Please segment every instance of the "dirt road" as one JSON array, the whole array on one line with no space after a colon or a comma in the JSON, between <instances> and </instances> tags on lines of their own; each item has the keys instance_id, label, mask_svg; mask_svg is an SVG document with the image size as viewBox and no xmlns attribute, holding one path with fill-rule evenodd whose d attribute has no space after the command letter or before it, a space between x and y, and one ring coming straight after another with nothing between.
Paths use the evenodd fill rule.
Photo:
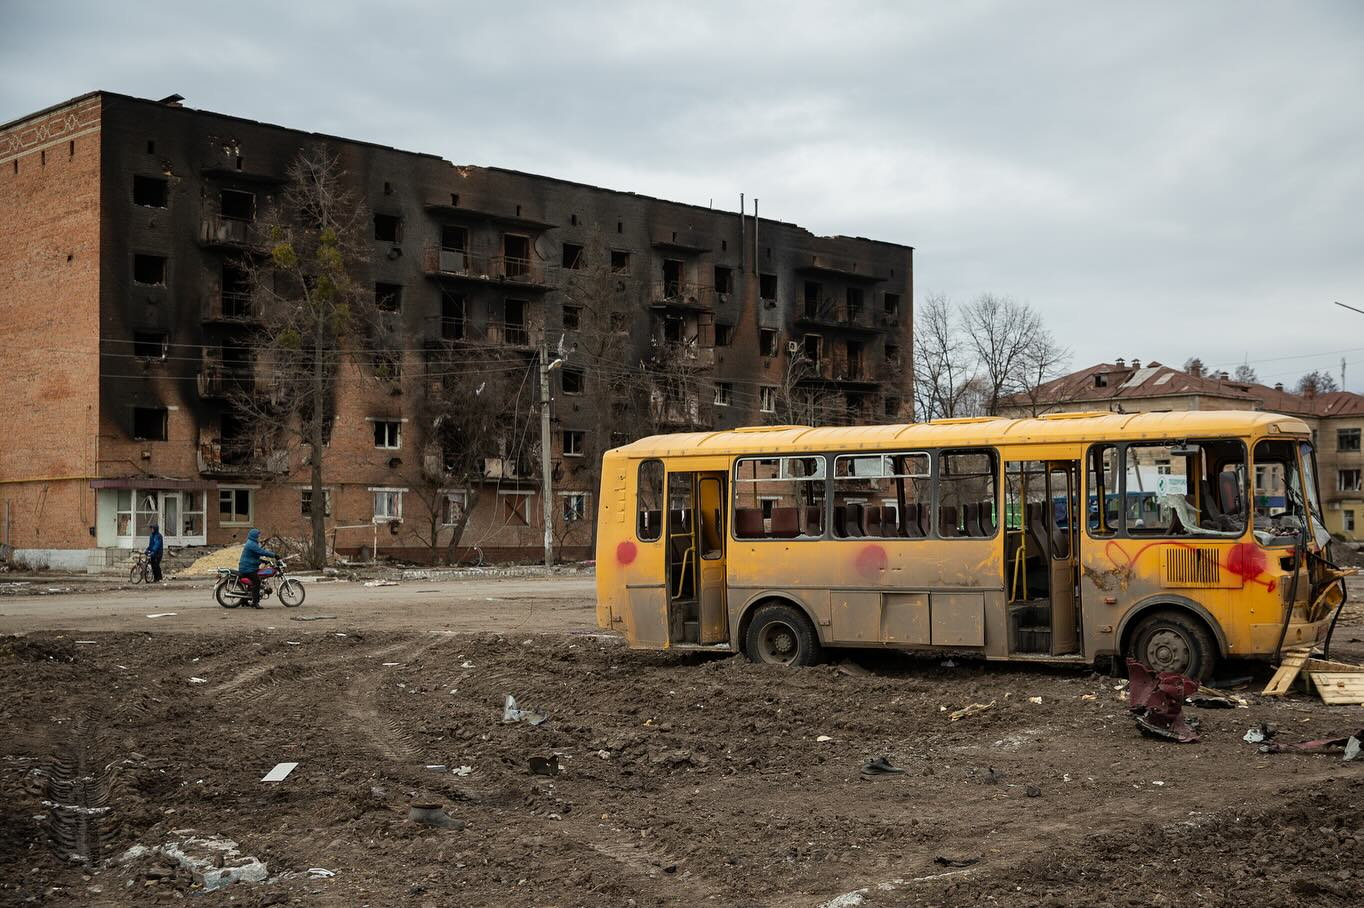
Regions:
<instances>
[{"instance_id":1,"label":"dirt road","mask_svg":"<svg viewBox=\"0 0 1364 908\"><path fill-rule=\"evenodd\" d=\"M174 591L91 604L70 597L0 602L7 628L21 622L29 634L0 640L0 904L120 906L169 903L187 895L208 906L589 906L612 905L872 906L976 904L1078 906L1213 905L1355 905L1364 886L1364 836L1358 821L1364 766L1335 756L1267 755L1241 739L1250 726L1269 721L1284 741L1353 733L1364 726L1364 709L1326 706L1303 693L1272 701L1248 692L1249 709L1201 710L1203 742L1182 746L1139 736L1113 680L1082 669L1041 669L886 654L796 671L751 665L741 659L628 652L616 638L571 632L592 627L586 581L562 579L343 589L315 609L338 619L294 624L285 610L231 614ZM170 859L151 853L122 862L129 846L166 847L196 835L224 836L267 865L269 880L204 894ZM432 828L407 819L411 804L439 804L465 828ZM862 763L882 755L908 772L872 781L859 778ZM507 694L546 722L502 721ZM503 634L449 633L471 622L500 623ZM1342 621L1344 640L1360 644L1361 610ZM284 760L299 766L280 784L260 778ZM74 620L80 632L35 629L46 620ZM526 625L556 621L569 633L530 634ZM954 723L948 713L975 702L989 708ZM396 615L423 631L386 630ZM145 619L154 611L183 611L173 619Z\"/></svg>"},{"instance_id":2,"label":"dirt road","mask_svg":"<svg viewBox=\"0 0 1364 908\"><path fill-rule=\"evenodd\" d=\"M367 630L553 632L595 628L594 580L590 575L540 578L493 578L450 581L405 581L393 586L367 587L361 582L307 582L306 600L299 609L285 609L272 597L262 610L220 608L213 599L210 582L172 582L164 585L89 594L79 593L45 596L7 596L0 599L0 633L22 633L36 630L186 632L234 633L251 629L349 624L363 625ZM306 625L293 619L321 616L334 616ZM174 612L174 617L150 618L146 616Z\"/></svg>"}]
</instances>

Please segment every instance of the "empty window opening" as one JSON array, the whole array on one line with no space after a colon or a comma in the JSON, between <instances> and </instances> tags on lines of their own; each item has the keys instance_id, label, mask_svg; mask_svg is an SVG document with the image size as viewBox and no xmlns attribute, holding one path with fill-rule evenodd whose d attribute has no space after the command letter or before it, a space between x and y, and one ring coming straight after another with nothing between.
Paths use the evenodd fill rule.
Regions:
<instances>
[{"instance_id":1,"label":"empty window opening","mask_svg":"<svg viewBox=\"0 0 1364 908\"><path fill-rule=\"evenodd\" d=\"M663 278L665 298L674 298L680 295L682 291L683 261L667 258L663 263Z\"/></svg>"},{"instance_id":2,"label":"empty window opening","mask_svg":"<svg viewBox=\"0 0 1364 908\"><path fill-rule=\"evenodd\" d=\"M766 413L773 413L776 409L776 396L777 388L774 386L760 386L759 391L759 397L760 411Z\"/></svg>"},{"instance_id":3,"label":"empty window opening","mask_svg":"<svg viewBox=\"0 0 1364 908\"><path fill-rule=\"evenodd\" d=\"M683 318L676 316L668 316L663 319L664 335L664 341L668 343L681 343L685 335Z\"/></svg>"},{"instance_id":4,"label":"empty window opening","mask_svg":"<svg viewBox=\"0 0 1364 908\"><path fill-rule=\"evenodd\" d=\"M822 287L818 282L806 281L804 285L803 299L804 307L804 314L806 318L817 318L819 315Z\"/></svg>"},{"instance_id":5,"label":"empty window opening","mask_svg":"<svg viewBox=\"0 0 1364 908\"><path fill-rule=\"evenodd\" d=\"M899 319L900 295L895 293L885 293L883 300L883 313L887 321L892 323Z\"/></svg>"},{"instance_id":6,"label":"empty window opening","mask_svg":"<svg viewBox=\"0 0 1364 908\"><path fill-rule=\"evenodd\" d=\"M732 403L733 391L733 385L729 382L717 382L715 389L714 404L717 406L730 406Z\"/></svg>"},{"instance_id":7,"label":"empty window opening","mask_svg":"<svg viewBox=\"0 0 1364 908\"><path fill-rule=\"evenodd\" d=\"M167 439L167 431L168 411L164 408L157 408L135 407L133 411L133 435L135 440L158 441L163 441Z\"/></svg>"},{"instance_id":8,"label":"empty window opening","mask_svg":"<svg viewBox=\"0 0 1364 908\"><path fill-rule=\"evenodd\" d=\"M134 336L134 356L143 359L165 359L167 346L167 335L159 332L136 332Z\"/></svg>"},{"instance_id":9,"label":"empty window opening","mask_svg":"<svg viewBox=\"0 0 1364 908\"><path fill-rule=\"evenodd\" d=\"M168 183L166 179L144 176L133 176L133 201L136 205L155 208L166 208L168 196Z\"/></svg>"},{"instance_id":10,"label":"empty window opening","mask_svg":"<svg viewBox=\"0 0 1364 908\"><path fill-rule=\"evenodd\" d=\"M466 227L451 225L442 226L441 239L442 248L446 250L461 251L468 250L468 232Z\"/></svg>"},{"instance_id":11,"label":"empty window opening","mask_svg":"<svg viewBox=\"0 0 1364 908\"><path fill-rule=\"evenodd\" d=\"M619 234L623 233L623 222L618 220L617 225L617 233Z\"/></svg>"},{"instance_id":12,"label":"empty window opening","mask_svg":"<svg viewBox=\"0 0 1364 908\"><path fill-rule=\"evenodd\" d=\"M374 447L384 449L400 449L401 435L401 422L396 420L372 420Z\"/></svg>"},{"instance_id":13,"label":"empty window opening","mask_svg":"<svg viewBox=\"0 0 1364 908\"><path fill-rule=\"evenodd\" d=\"M227 318L243 318L249 316L251 311L250 283L248 273L239 265L232 262L224 262L222 270L222 315Z\"/></svg>"},{"instance_id":14,"label":"empty window opening","mask_svg":"<svg viewBox=\"0 0 1364 908\"><path fill-rule=\"evenodd\" d=\"M237 156L235 159L235 165L237 170L239 171L243 170L244 164L244 158L241 156Z\"/></svg>"},{"instance_id":15,"label":"empty window opening","mask_svg":"<svg viewBox=\"0 0 1364 908\"><path fill-rule=\"evenodd\" d=\"M402 220L400 216L381 214L374 214L374 239L381 242L394 243L401 243L401 228Z\"/></svg>"},{"instance_id":16,"label":"empty window opening","mask_svg":"<svg viewBox=\"0 0 1364 908\"><path fill-rule=\"evenodd\" d=\"M569 243L564 243L562 249L562 268L573 270L577 270L583 268L583 257L584 249L581 245Z\"/></svg>"},{"instance_id":17,"label":"empty window opening","mask_svg":"<svg viewBox=\"0 0 1364 908\"><path fill-rule=\"evenodd\" d=\"M731 268L723 266L715 266L714 273L714 283L715 291L719 294L728 294L732 292L733 284L733 273Z\"/></svg>"},{"instance_id":18,"label":"empty window opening","mask_svg":"<svg viewBox=\"0 0 1364 908\"><path fill-rule=\"evenodd\" d=\"M777 350L777 333L775 329L760 329L759 336L760 355L767 357L775 357Z\"/></svg>"},{"instance_id":19,"label":"empty window opening","mask_svg":"<svg viewBox=\"0 0 1364 908\"><path fill-rule=\"evenodd\" d=\"M732 346L734 334L734 325L718 323L715 326L715 346Z\"/></svg>"},{"instance_id":20,"label":"empty window opening","mask_svg":"<svg viewBox=\"0 0 1364 908\"><path fill-rule=\"evenodd\" d=\"M460 203L460 195L457 193L452 193L450 196L451 201L450 203L452 207L458 207Z\"/></svg>"},{"instance_id":21,"label":"empty window opening","mask_svg":"<svg viewBox=\"0 0 1364 908\"><path fill-rule=\"evenodd\" d=\"M133 279L136 283L147 285L164 285L166 273L166 257L144 254L134 254Z\"/></svg>"},{"instance_id":22,"label":"empty window opening","mask_svg":"<svg viewBox=\"0 0 1364 908\"><path fill-rule=\"evenodd\" d=\"M1094 387L1098 388L1107 387L1108 384L1107 375L1102 373L1093 375Z\"/></svg>"},{"instance_id":23,"label":"empty window opening","mask_svg":"<svg viewBox=\"0 0 1364 908\"><path fill-rule=\"evenodd\" d=\"M847 354L847 370L849 378L856 379L862 377L863 355L863 343L855 341L848 341L846 346Z\"/></svg>"},{"instance_id":24,"label":"empty window opening","mask_svg":"<svg viewBox=\"0 0 1364 908\"><path fill-rule=\"evenodd\" d=\"M45 166L46 160L46 149L40 151L40 166Z\"/></svg>"},{"instance_id":25,"label":"empty window opening","mask_svg":"<svg viewBox=\"0 0 1364 908\"><path fill-rule=\"evenodd\" d=\"M228 189L222 189L220 195L220 213L223 218L248 222L254 220L256 199L254 193Z\"/></svg>"},{"instance_id":26,"label":"empty window opening","mask_svg":"<svg viewBox=\"0 0 1364 908\"><path fill-rule=\"evenodd\" d=\"M630 265L630 253L622 250L611 250L611 268L613 272L621 273L627 271Z\"/></svg>"},{"instance_id":27,"label":"empty window opening","mask_svg":"<svg viewBox=\"0 0 1364 908\"><path fill-rule=\"evenodd\" d=\"M393 191L391 183L386 180L383 184L383 193L386 195L391 195Z\"/></svg>"},{"instance_id":28,"label":"empty window opening","mask_svg":"<svg viewBox=\"0 0 1364 908\"><path fill-rule=\"evenodd\" d=\"M517 346L524 346L528 344L529 340L526 328L526 301L517 299L506 299L504 305L505 344Z\"/></svg>"},{"instance_id":29,"label":"empty window opening","mask_svg":"<svg viewBox=\"0 0 1364 908\"><path fill-rule=\"evenodd\" d=\"M156 149L156 145L154 140L148 140L146 144L146 152L149 154L154 154Z\"/></svg>"},{"instance_id":30,"label":"empty window opening","mask_svg":"<svg viewBox=\"0 0 1364 908\"><path fill-rule=\"evenodd\" d=\"M609 320L611 331L614 333L624 334L629 333L630 327L630 319L628 313L618 311L609 313Z\"/></svg>"},{"instance_id":31,"label":"empty window opening","mask_svg":"<svg viewBox=\"0 0 1364 908\"><path fill-rule=\"evenodd\" d=\"M516 276L528 272L530 257L530 246L528 237L512 234L505 234L503 238L503 253L506 259L506 267L508 276Z\"/></svg>"},{"instance_id":32,"label":"empty window opening","mask_svg":"<svg viewBox=\"0 0 1364 908\"><path fill-rule=\"evenodd\" d=\"M228 370L239 371L249 369L252 357L251 348L248 343L240 339L230 339L223 342L221 349L222 363Z\"/></svg>"},{"instance_id":33,"label":"empty window opening","mask_svg":"<svg viewBox=\"0 0 1364 908\"><path fill-rule=\"evenodd\" d=\"M890 343L885 344L885 359L888 364L898 366L900 363L900 349L898 345Z\"/></svg>"},{"instance_id":34,"label":"empty window opening","mask_svg":"<svg viewBox=\"0 0 1364 908\"><path fill-rule=\"evenodd\" d=\"M75 149L76 143L74 139L69 141L68 145L69 151L69 156L74 157L75 153Z\"/></svg>"},{"instance_id":35,"label":"empty window opening","mask_svg":"<svg viewBox=\"0 0 1364 908\"><path fill-rule=\"evenodd\" d=\"M401 310L402 286L388 283L375 283L375 304L380 311L389 312L397 312Z\"/></svg>"},{"instance_id":36,"label":"empty window opening","mask_svg":"<svg viewBox=\"0 0 1364 908\"><path fill-rule=\"evenodd\" d=\"M585 433L580 430L566 430L562 432L563 454L566 456L582 456L585 449Z\"/></svg>"},{"instance_id":37,"label":"empty window opening","mask_svg":"<svg viewBox=\"0 0 1364 908\"><path fill-rule=\"evenodd\" d=\"M575 214L571 214L570 218L570 222L571 226L578 226L579 224L578 216Z\"/></svg>"},{"instance_id":38,"label":"empty window opening","mask_svg":"<svg viewBox=\"0 0 1364 908\"><path fill-rule=\"evenodd\" d=\"M458 340L465 338L466 310L466 299L463 295L455 294L446 291L442 293L441 312L441 335L444 340Z\"/></svg>"},{"instance_id":39,"label":"empty window opening","mask_svg":"<svg viewBox=\"0 0 1364 908\"><path fill-rule=\"evenodd\" d=\"M312 505L313 489L300 489L300 513L304 516L310 516L312 513ZM330 489L323 489L323 515L329 518L332 514L332 498Z\"/></svg>"},{"instance_id":40,"label":"empty window opening","mask_svg":"<svg viewBox=\"0 0 1364 908\"><path fill-rule=\"evenodd\" d=\"M578 306L570 306L566 305L563 309L563 327L567 330L576 330L580 328L581 320L582 307Z\"/></svg>"},{"instance_id":41,"label":"empty window opening","mask_svg":"<svg viewBox=\"0 0 1364 908\"><path fill-rule=\"evenodd\" d=\"M252 518L252 489L223 489L219 488L219 520L220 526L248 526Z\"/></svg>"},{"instance_id":42,"label":"empty window opening","mask_svg":"<svg viewBox=\"0 0 1364 908\"><path fill-rule=\"evenodd\" d=\"M804 337L803 353L806 359L811 363L817 366L820 362L822 357L822 336L815 334L809 334Z\"/></svg>"},{"instance_id":43,"label":"empty window opening","mask_svg":"<svg viewBox=\"0 0 1364 908\"><path fill-rule=\"evenodd\" d=\"M777 275L773 274L760 274L760 295L761 299L769 301L776 301L778 293L778 284Z\"/></svg>"},{"instance_id":44,"label":"empty window opening","mask_svg":"<svg viewBox=\"0 0 1364 908\"><path fill-rule=\"evenodd\" d=\"M849 323L856 322L861 315L863 303L863 292L862 288L849 287L846 291L846 316Z\"/></svg>"},{"instance_id":45,"label":"empty window opening","mask_svg":"<svg viewBox=\"0 0 1364 908\"><path fill-rule=\"evenodd\" d=\"M889 418L897 418L900 414L901 402L899 398L889 396L884 399L884 415Z\"/></svg>"},{"instance_id":46,"label":"empty window opening","mask_svg":"<svg viewBox=\"0 0 1364 908\"><path fill-rule=\"evenodd\" d=\"M562 370L561 379L563 393L567 395L580 395L584 392L585 380L585 372L579 368L566 367Z\"/></svg>"},{"instance_id":47,"label":"empty window opening","mask_svg":"<svg viewBox=\"0 0 1364 908\"><path fill-rule=\"evenodd\" d=\"M727 251L727 240L721 239L721 245L722 251Z\"/></svg>"}]
</instances>

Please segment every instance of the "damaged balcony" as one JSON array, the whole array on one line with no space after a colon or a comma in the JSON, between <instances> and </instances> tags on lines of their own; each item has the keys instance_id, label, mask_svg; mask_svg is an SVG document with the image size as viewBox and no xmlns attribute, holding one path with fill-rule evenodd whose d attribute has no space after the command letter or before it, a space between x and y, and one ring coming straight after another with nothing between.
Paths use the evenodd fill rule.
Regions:
<instances>
[{"instance_id":1,"label":"damaged balcony","mask_svg":"<svg viewBox=\"0 0 1364 908\"><path fill-rule=\"evenodd\" d=\"M650 305L655 308L663 308L693 310L708 310L713 308L715 301L715 289L694 282L672 281L665 280L653 283L650 292Z\"/></svg>"},{"instance_id":2,"label":"damaged balcony","mask_svg":"<svg viewBox=\"0 0 1364 908\"><path fill-rule=\"evenodd\" d=\"M227 399L236 395L253 393L256 389L255 379L250 365L235 364L216 357L206 357L196 379L200 399Z\"/></svg>"},{"instance_id":3,"label":"damaged balcony","mask_svg":"<svg viewBox=\"0 0 1364 908\"><path fill-rule=\"evenodd\" d=\"M551 289L551 269L540 262L529 258L500 255L491 256L474 253L461 249L432 245L426 248L424 258L424 271L430 277L455 281L466 281L485 284L511 284L528 290L547 291Z\"/></svg>"},{"instance_id":4,"label":"damaged balcony","mask_svg":"<svg viewBox=\"0 0 1364 908\"><path fill-rule=\"evenodd\" d=\"M199 240L202 245L209 248L221 248L263 252L266 247L266 239L258 224L253 221L239 219L218 214L209 214L202 218Z\"/></svg>"},{"instance_id":5,"label":"damaged balcony","mask_svg":"<svg viewBox=\"0 0 1364 908\"><path fill-rule=\"evenodd\" d=\"M202 299L201 316L203 322L212 324L253 325L258 323L252 303L251 294L245 291L219 291L206 294Z\"/></svg>"},{"instance_id":6,"label":"damaged balcony","mask_svg":"<svg viewBox=\"0 0 1364 908\"><path fill-rule=\"evenodd\" d=\"M264 451L246 443L225 442L221 439L205 439L201 436L196 452L198 472L202 475L239 478L266 478L280 476L289 473L289 459L287 450Z\"/></svg>"}]
</instances>

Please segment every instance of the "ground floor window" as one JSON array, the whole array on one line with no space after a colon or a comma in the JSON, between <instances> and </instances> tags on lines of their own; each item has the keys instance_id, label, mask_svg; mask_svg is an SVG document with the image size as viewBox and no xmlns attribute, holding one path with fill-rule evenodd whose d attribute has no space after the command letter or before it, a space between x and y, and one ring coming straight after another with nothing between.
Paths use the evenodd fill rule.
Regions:
<instances>
[{"instance_id":1,"label":"ground floor window","mask_svg":"<svg viewBox=\"0 0 1364 908\"><path fill-rule=\"evenodd\" d=\"M246 526L250 524L252 519L252 490L243 488L219 488L219 526Z\"/></svg>"},{"instance_id":2,"label":"ground floor window","mask_svg":"<svg viewBox=\"0 0 1364 908\"><path fill-rule=\"evenodd\" d=\"M1356 524L1355 512L1352 510L1345 510L1343 513L1343 525L1345 532L1350 533L1355 532Z\"/></svg>"},{"instance_id":3,"label":"ground floor window","mask_svg":"<svg viewBox=\"0 0 1364 908\"><path fill-rule=\"evenodd\" d=\"M301 507L301 514L304 516L311 516L312 512L313 489L300 489ZM324 516L329 517L332 515L332 497L331 490L323 489L323 510Z\"/></svg>"},{"instance_id":4,"label":"ground floor window","mask_svg":"<svg viewBox=\"0 0 1364 908\"><path fill-rule=\"evenodd\" d=\"M378 522L389 522L400 521L402 517L402 490L390 489L373 489L373 521Z\"/></svg>"},{"instance_id":5,"label":"ground floor window","mask_svg":"<svg viewBox=\"0 0 1364 908\"><path fill-rule=\"evenodd\" d=\"M457 525L464 517L468 507L467 493L463 491L451 491L446 493L443 501L442 522L445 526Z\"/></svg>"},{"instance_id":6,"label":"ground floor window","mask_svg":"<svg viewBox=\"0 0 1364 908\"><path fill-rule=\"evenodd\" d=\"M515 526L529 526L529 494L507 493L498 493L502 503L502 509L504 524Z\"/></svg>"},{"instance_id":7,"label":"ground floor window","mask_svg":"<svg viewBox=\"0 0 1364 908\"><path fill-rule=\"evenodd\" d=\"M587 493L577 492L561 493L561 509L563 522L567 524L583 520L587 518Z\"/></svg>"}]
</instances>

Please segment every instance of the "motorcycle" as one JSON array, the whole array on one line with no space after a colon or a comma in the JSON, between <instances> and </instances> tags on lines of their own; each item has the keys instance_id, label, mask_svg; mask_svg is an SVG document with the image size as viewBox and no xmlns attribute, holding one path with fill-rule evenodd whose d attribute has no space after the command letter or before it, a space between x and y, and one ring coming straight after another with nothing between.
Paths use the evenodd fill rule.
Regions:
<instances>
[{"instance_id":1,"label":"motorcycle","mask_svg":"<svg viewBox=\"0 0 1364 908\"><path fill-rule=\"evenodd\" d=\"M286 577L285 565L286 559L266 559L257 576L261 585L261 600L267 599L273 593L277 583L280 602L287 607L298 607L304 602L305 590L302 582ZM219 568L217 572L219 578L214 589L214 596L219 605L225 608L236 608L252 600L250 584L258 581L250 575L243 576L238 570Z\"/></svg>"}]
</instances>

